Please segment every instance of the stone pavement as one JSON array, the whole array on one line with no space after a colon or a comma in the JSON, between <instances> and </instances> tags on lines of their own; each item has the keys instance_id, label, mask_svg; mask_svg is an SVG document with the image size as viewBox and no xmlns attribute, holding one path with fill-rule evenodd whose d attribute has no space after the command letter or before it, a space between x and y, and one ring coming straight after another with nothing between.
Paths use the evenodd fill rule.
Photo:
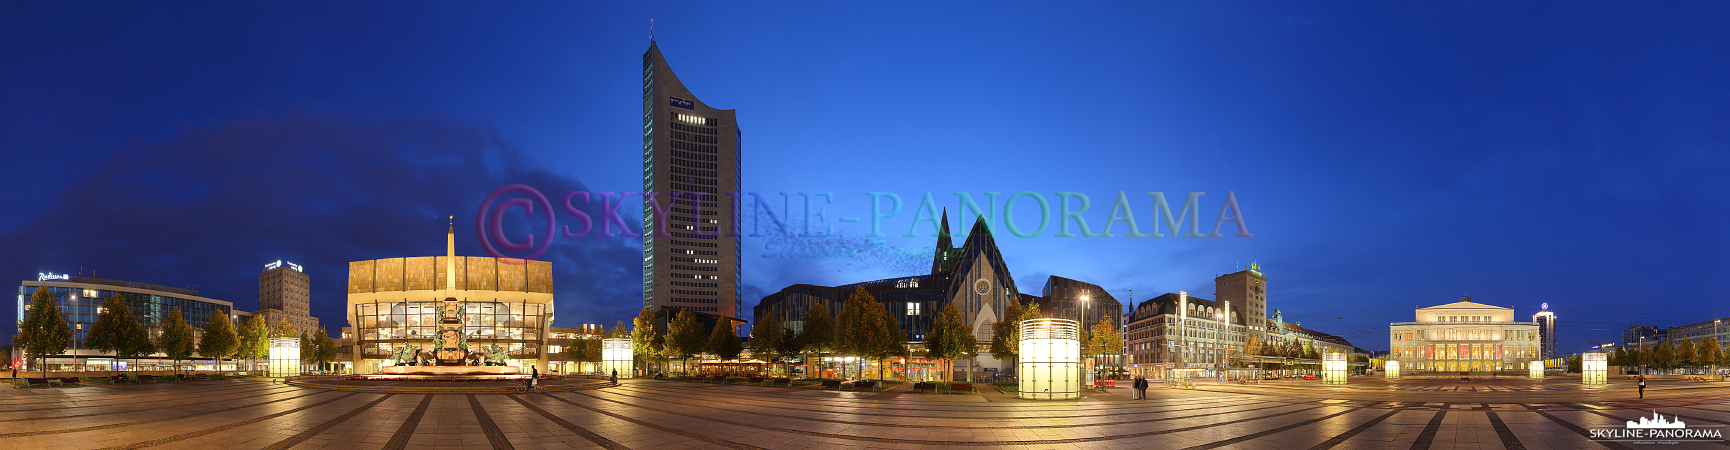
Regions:
<instances>
[{"instance_id":1,"label":"stone pavement","mask_svg":"<svg viewBox=\"0 0 1730 450\"><path fill-rule=\"evenodd\" d=\"M1000 394L923 394L900 391L855 392L623 379L619 387L536 394L418 394L336 391L257 381L218 381L144 385L0 390L0 449L196 448L342 449L735 448L946 448L951 447L1193 449L1230 448L1260 449L1635 448L1636 444L1588 441L1583 428L1615 425L1657 412L1703 426L1730 424L1730 397L1713 396L1530 402L1458 401L1457 392L1409 389L1379 391L1422 400L1371 400L1327 397L1329 390L1301 385L1232 387L1243 392L1155 388L1147 401L1129 401L1114 393L1096 394L1077 401L1027 401ZM1725 444L1698 444L1706 448L1725 448Z\"/></svg>"}]
</instances>

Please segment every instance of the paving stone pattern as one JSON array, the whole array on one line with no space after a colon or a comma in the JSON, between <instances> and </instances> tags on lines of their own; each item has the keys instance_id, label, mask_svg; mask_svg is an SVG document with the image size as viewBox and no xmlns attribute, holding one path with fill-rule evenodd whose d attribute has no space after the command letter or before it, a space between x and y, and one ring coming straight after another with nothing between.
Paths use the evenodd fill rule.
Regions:
<instances>
[{"instance_id":1,"label":"paving stone pattern","mask_svg":"<svg viewBox=\"0 0 1730 450\"><path fill-rule=\"evenodd\" d=\"M1531 449L1638 448L1614 442L1593 442L1581 433L1585 427L1612 426L1657 412L1701 425L1730 425L1730 387L1666 391L1665 398L1634 399L1627 389L1584 390L1561 387L1470 385L1470 401L1445 380L1347 388L1297 384L1150 390L1148 400L1128 401L1121 388L1076 401L1025 401L992 390L982 394L919 394L904 389L881 392L838 392L807 388L774 388L628 379L617 387L533 394L398 393L338 391L248 380L66 388L0 389L0 449L488 449L595 448L618 449L950 448L955 447L1181 449ZM1542 402L1522 400L1552 390ZM1556 401L1572 391L1576 401ZM1709 449L1730 445L1692 443ZM1502 396L1493 401L1480 401L1491 393Z\"/></svg>"}]
</instances>

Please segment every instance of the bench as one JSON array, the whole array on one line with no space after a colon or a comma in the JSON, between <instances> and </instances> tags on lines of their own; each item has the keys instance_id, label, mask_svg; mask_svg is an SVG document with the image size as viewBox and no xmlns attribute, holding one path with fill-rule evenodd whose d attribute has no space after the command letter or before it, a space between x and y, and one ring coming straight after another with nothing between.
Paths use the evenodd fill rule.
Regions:
<instances>
[{"instance_id":1,"label":"bench","mask_svg":"<svg viewBox=\"0 0 1730 450\"><path fill-rule=\"evenodd\" d=\"M722 375L711 376L710 378L712 382L720 384L725 384L728 376Z\"/></svg>"},{"instance_id":2,"label":"bench","mask_svg":"<svg viewBox=\"0 0 1730 450\"><path fill-rule=\"evenodd\" d=\"M838 380L823 380L819 388L820 389L828 388L839 389L842 387L842 381Z\"/></svg>"},{"instance_id":3,"label":"bench","mask_svg":"<svg viewBox=\"0 0 1730 450\"><path fill-rule=\"evenodd\" d=\"M752 377L748 379L748 383L753 384L761 385L765 383L766 378L762 377Z\"/></svg>"},{"instance_id":4,"label":"bench","mask_svg":"<svg viewBox=\"0 0 1730 450\"><path fill-rule=\"evenodd\" d=\"M791 378L775 378L769 381L769 386L776 386L778 385L791 387Z\"/></svg>"},{"instance_id":5,"label":"bench","mask_svg":"<svg viewBox=\"0 0 1730 450\"><path fill-rule=\"evenodd\" d=\"M37 386L45 387L49 386L50 379L46 378L26 378L26 387L39 387Z\"/></svg>"},{"instance_id":6,"label":"bench","mask_svg":"<svg viewBox=\"0 0 1730 450\"><path fill-rule=\"evenodd\" d=\"M151 375L139 375L137 378L137 382L142 383L154 383L156 382L155 378Z\"/></svg>"},{"instance_id":7,"label":"bench","mask_svg":"<svg viewBox=\"0 0 1730 450\"><path fill-rule=\"evenodd\" d=\"M912 390L917 392L918 391L935 391L936 387L935 383L927 382L916 382L913 386Z\"/></svg>"},{"instance_id":8,"label":"bench","mask_svg":"<svg viewBox=\"0 0 1730 450\"><path fill-rule=\"evenodd\" d=\"M858 381L853 383L852 384L853 388L858 389L875 389L877 383L874 381Z\"/></svg>"},{"instance_id":9,"label":"bench","mask_svg":"<svg viewBox=\"0 0 1730 450\"><path fill-rule=\"evenodd\" d=\"M80 377L65 377L60 379L61 386L76 385L83 386Z\"/></svg>"},{"instance_id":10,"label":"bench","mask_svg":"<svg viewBox=\"0 0 1730 450\"><path fill-rule=\"evenodd\" d=\"M969 383L952 383L949 388L950 392L964 391L965 392L974 392L974 388L973 384Z\"/></svg>"}]
</instances>

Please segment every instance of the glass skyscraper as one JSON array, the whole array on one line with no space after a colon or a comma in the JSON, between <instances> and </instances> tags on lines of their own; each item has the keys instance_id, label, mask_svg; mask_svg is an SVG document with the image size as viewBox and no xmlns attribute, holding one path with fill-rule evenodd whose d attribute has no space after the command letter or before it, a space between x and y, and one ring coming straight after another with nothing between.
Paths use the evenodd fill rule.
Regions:
<instances>
[{"instance_id":1,"label":"glass skyscraper","mask_svg":"<svg viewBox=\"0 0 1730 450\"><path fill-rule=\"evenodd\" d=\"M739 281L741 254L736 196L740 189L740 135L733 110L713 109L696 98L674 75L653 40L643 59L643 222L641 231L643 246L643 308L681 308L733 318L741 317Z\"/></svg>"}]
</instances>

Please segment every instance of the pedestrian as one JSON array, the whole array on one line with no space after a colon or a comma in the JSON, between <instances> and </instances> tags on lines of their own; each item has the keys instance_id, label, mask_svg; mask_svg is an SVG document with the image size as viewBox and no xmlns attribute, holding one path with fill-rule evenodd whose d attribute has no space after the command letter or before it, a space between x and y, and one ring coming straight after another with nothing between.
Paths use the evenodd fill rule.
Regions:
<instances>
[{"instance_id":1,"label":"pedestrian","mask_svg":"<svg viewBox=\"0 0 1730 450\"><path fill-rule=\"evenodd\" d=\"M1643 394L1646 387L1646 382L1645 378L1642 374L1638 379L1639 398L1643 399Z\"/></svg>"},{"instance_id":2,"label":"pedestrian","mask_svg":"<svg viewBox=\"0 0 1730 450\"><path fill-rule=\"evenodd\" d=\"M618 370L614 369L611 371L610 382L616 385L617 383L617 371Z\"/></svg>"},{"instance_id":3,"label":"pedestrian","mask_svg":"<svg viewBox=\"0 0 1730 450\"><path fill-rule=\"evenodd\" d=\"M531 366L531 374L530 389L537 387L539 378L538 373L538 366Z\"/></svg>"},{"instance_id":4,"label":"pedestrian","mask_svg":"<svg viewBox=\"0 0 1730 450\"><path fill-rule=\"evenodd\" d=\"M1135 389L1137 392L1137 400L1146 400L1146 392L1149 386L1148 380L1144 377L1140 377L1138 376L1135 382Z\"/></svg>"}]
</instances>

